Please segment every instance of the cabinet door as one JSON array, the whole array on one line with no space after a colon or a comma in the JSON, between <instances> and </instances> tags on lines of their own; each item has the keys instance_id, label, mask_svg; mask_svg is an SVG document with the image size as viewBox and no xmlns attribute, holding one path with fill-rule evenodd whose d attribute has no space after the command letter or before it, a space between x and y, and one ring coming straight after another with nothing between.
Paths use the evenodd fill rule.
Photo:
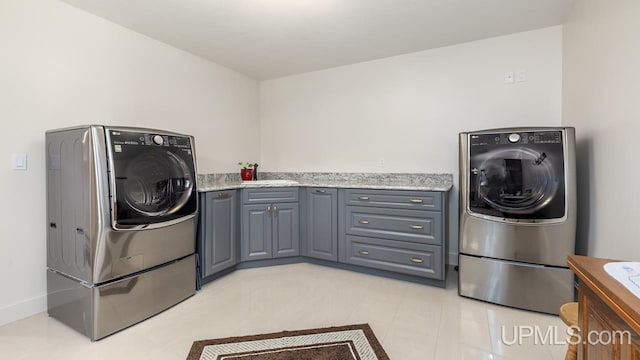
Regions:
<instances>
[{"instance_id":1,"label":"cabinet door","mask_svg":"<svg viewBox=\"0 0 640 360\"><path fill-rule=\"evenodd\" d=\"M237 264L236 244L237 228L237 201L236 190L227 191L211 192L207 193L205 203L205 225L203 249L203 277L209 276Z\"/></svg>"},{"instance_id":2,"label":"cabinet door","mask_svg":"<svg viewBox=\"0 0 640 360\"><path fill-rule=\"evenodd\" d=\"M338 242L337 215L337 189L328 189L306 188L305 234L305 256L332 261L337 261L338 254L337 249Z\"/></svg>"},{"instance_id":3,"label":"cabinet door","mask_svg":"<svg viewBox=\"0 0 640 360\"><path fill-rule=\"evenodd\" d=\"M272 232L273 240L274 258L296 256L300 254L299 247L299 208L298 203L277 203L272 205L272 222L273 228Z\"/></svg>"},{"instance_id":4,"label":"cabinet door","mask_svg":"<svg viewBox=\"0 0 640 360\"><path fill-rule=\"evenodd\" d=\"M241 261L268 259L272 258L272 230L271 221L272 211L266 211L271 206L267 204L258 204L254 205L242 205L242 217L241 221L242 225L241 238Z\"/></svg>"},{"instance_id":5,"label":"cabinet door","mask_svg":"<svg viewBox=\"0 0 640 360\"><path fill-rule=\"evenodd\" d=\"M613 360L640 360L640 335L608 305L602 300L601 295L597 294L581 280L579 286L579 326L583 342L582 346L578 345L578 358L586 360L598 360L602 359Z\"/></svg>"}]
</instances>

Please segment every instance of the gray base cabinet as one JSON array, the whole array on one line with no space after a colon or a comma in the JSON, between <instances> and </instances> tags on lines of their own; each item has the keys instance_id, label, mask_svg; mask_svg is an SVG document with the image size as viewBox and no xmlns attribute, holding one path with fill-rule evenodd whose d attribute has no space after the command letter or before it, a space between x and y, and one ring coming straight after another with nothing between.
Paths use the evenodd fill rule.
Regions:
<instances>
[{"instance_id":1,"label":"gray base cabinet","mask_svg":"<svg viewBox=\"0 0 640 360\"><path fill-rule=\"evenodd\" d=\"M395 272L443 281L445 277L446 230L444 209L442 204L446 204L445 193L434 192L396 190L341 189L339 195L339 262Z\"/></svg>"},{"instance_id":2,"label":"gray base cabinet","mask_svg":"<svg viewBox=\"0 0 640 360\"><path fill-rule=\"evenodd\" d=\"M203 278L209 276L236 265L238 261L237 246L238 225L237 216L237 205L238 199L236 190L203 193L201 200L202 205L200 216L201 231L199 233L199 242L201 269L201 275Z\"/></svg>"},{"instance_id":3,"label":"gray base cabinet","mask_svg":"<svg viewBox=\"0 0 640 360\"><path fill-rule=\"evenodd\" d=\"M241 261L247 261L296 256L300 255L300 235L298 193L298 188L257 188L253 189L243 189L242 194L243 201L241 219L242 226L240 247Z\"/></svg>"},{"instance_id":4,"label":"gray base cabinet","mask_svg":"<svg viewBox=\"0 0 640 360\"><path fill-rule=\"evenodd\" d=\"M200 199L202 203L198 239L198 252L201 258L201 275L203 279L234 267L240 262L256 261L257 266L274 263L282 263L300 256L316 259L321 263L349 269L405 279L438 286L444 286L447 230L446 192L408 190L346 189L311 187L252 187L239 190L218 191L202 193Z\"/></svg>"},{"instance_id":5,"label":"gray base cabinet","mask_svg":"<svg viewBox=\"0 0 640 360\"><path fill-rule=\"evenodd\" d=\"M303 217L304 217L302 230L303 238L302 250L304 256L331 261L338 261L338 228L337 224L338 218L337 214L338 194L337 189L323 188L305 188L303 195Z\"/></svg>"}]
</instances>

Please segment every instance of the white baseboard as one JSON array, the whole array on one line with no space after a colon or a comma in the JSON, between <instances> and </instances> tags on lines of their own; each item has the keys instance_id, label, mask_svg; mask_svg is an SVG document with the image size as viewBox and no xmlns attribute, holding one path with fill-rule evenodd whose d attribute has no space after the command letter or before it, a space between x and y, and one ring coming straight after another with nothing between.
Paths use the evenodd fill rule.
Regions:
<instances>
[{"instance_id":1,"label":"white baseboard","mask_svg":"<svg viewBox=\"0 0 640 360\"><path fill-rule=\"evenodd\" d=\"M45 295L40 296L25 300L21 302L10 305L0 308L0 326L18 320L34 315L41 312L46 311L47 301L46 293Z\"/></svg>"},{"instance_id":2,"label":"white baseboard","mask_svg":"<svg viewBox=\"0 0 640 360\"><path fill-rule=\"evenodd\" d=\"M448 256L449 254L448 264L451 265L457 266L458 264L458 253L449 253Z\"/></svg>"}]
</instances>

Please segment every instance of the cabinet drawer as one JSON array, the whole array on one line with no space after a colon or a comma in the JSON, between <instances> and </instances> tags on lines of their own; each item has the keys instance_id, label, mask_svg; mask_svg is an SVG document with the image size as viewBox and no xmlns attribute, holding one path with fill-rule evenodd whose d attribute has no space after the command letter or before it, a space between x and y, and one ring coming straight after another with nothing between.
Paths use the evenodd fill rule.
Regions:
<instances>
[{"instance_id":1,"label":"cabinet drawer","mask_svg":"<svg viewBox=\"0 0 640 360\"><path fill-rule=\"evenodd\" d=\"M346 245L347 256L345 262L351 264L412 275L437 279L442 279L441 247L437 246L403 242L354 236L346 236Z\"/></svg>"},{"instance_id":2,"label":"cabinet drawer","mask_svg":"<svg viewBox=\"0 0 640 360\"><path fill-rule=\"evenodd\" d=\"M269 188L261 188L243 189L242 194L242 200L243 204L255 204L281 202L298 202L299 194L298 196L299 188L295 187Z\"/></svg>"},{"instance_id":3,"label":"cabinet drawer","mask_svg":"<svg viewBox=\"0 0 640 360\"><path fill-rule=\"evenodd\" d=\"M373 237L387 239L398 240L435 245L441 245L442 239L441 213L432 211L408 210L366 207L346 206L346 234L352 235Z\"/></svg>"},{"instance_id":4,"label":"cabinet drawer","mask_svg":"<svg viewBox=\"0 0 640 360\"><path fill-rule=\"evenodd\" d=\"M383 207L405 209L434 210L442 210L441 194L438 192L414 191L388 190L354 189L345 189L345 205Z\"/></svg>"}]
</instances>

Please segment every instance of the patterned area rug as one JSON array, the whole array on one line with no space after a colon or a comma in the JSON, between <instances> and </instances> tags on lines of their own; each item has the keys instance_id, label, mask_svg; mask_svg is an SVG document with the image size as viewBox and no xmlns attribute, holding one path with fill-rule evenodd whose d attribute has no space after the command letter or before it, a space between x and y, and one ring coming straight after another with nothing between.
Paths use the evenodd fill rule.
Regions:
<instances>
[{"instance_id":1,"label":"patterned area rug","mask_svg":"<svg viewBox=\"0 0 640 360\"><path fill-rule=\"evenodd\" d=\"M188 356L187 360L337 360L389 360L389 358L376 338L368 324L295 331L285 331L277 333L209 340L195 341Z\"/></svg>"}]
</instances>

